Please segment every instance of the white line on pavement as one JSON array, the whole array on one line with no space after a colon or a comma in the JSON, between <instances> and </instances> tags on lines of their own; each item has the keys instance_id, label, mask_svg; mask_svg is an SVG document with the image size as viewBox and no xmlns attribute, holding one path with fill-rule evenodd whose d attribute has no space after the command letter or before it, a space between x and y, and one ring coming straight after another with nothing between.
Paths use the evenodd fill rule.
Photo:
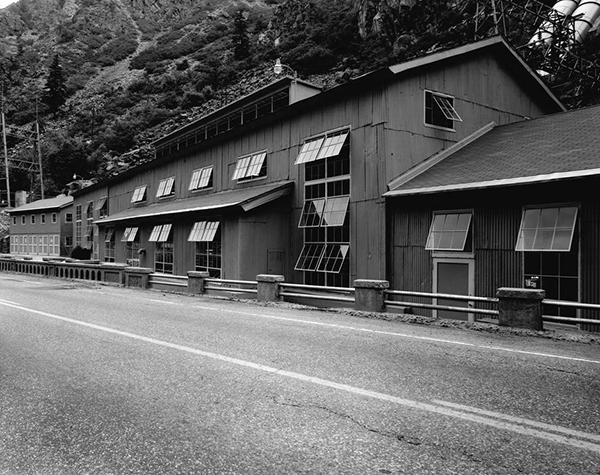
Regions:
<instances>
[{"instance_id":1,"label":"white line on pavement","mask_svg":"<svg viewBox=\"0 0 600 475\"><path fill-rule=\"evenodd\" d=\"M376 399L415 409L477 423L498 429L502 429L523 435L535 437L552 442L563 444L576 448L587 450L600 454L600 445L588 440L596 440L596 435L549 424L539 423L502 414L484 411L479 409L466 406L456 405L452 407L444 407L453 404L440 401L435 404L427 403L401 398L394 396L294 372L287 371L272 367L156 339L65 317L54 314L24 307L1 299L0 304L9 307L35 314L144 342L181 351L232 364L285 377ZM538 428L527 427L533 426Z\"/></svg>"},{"instance_id":2,"label":"white line on pavement","mask_svg":"<svg viewBox=\"0 0 600 475\"><path fill-rule=\"evenodd\" d=\"M380 330L376 330L358 327L299 319L267 315L236 310L223 309L219 308L218 310L222 312L232 313L255 317L298 323L335 328L397 337L457 345L476 348L507 352L532 356L536 356L582 362L600 364L600 360L596 360L530 351L512 349L503 347L475 344L466 342L407 334ZM199 306L192 307L203 310L216 310L218 308Z\"/></svg>"}]
</instances>

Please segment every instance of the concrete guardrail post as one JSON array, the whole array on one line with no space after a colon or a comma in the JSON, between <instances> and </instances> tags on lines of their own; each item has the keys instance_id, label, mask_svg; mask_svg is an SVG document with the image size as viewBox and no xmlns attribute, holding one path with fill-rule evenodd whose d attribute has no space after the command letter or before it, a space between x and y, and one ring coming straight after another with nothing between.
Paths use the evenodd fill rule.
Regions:
<instances>
[{"instance_id":1,"label":"concrete guardrail post","mask_svg":"<svg viewBox=\"0 0 600 475\"><path fill-rule=\"evenodd\" d=\"M209 273L204 271L187 271L188 281L188 292L192 294L203 294L205 290L205 279L209 277Z\"/></svg>"},{"instance_id":2,"label":"concrete guardrail post","mask_svg":"<svg viewBox=\"0 0 600 475\"><path fill-rule=\"evenodd\" d=\"M375 312L385 312L385 290L389 288L389 282L384 280L358 279L354 281L355 295L355 309L359 310Z\"/></svg>"},{"instance_id":3,"label":"concrete guardrail post","mask_svg":"<svg viewBox=\"0 0 600 475\"><path fill-rule=\"evenodd\" d=\"M125 275L125 285L128 287L133 287L145 289L149 288L149 276L154 270L150 268L130 267L126 267L124 271Z\"/></svg>"},{"instance_id":4,"label":"concrete guardrail post","mask_svg":"<svg viewBox=\"0 0 600 475\"><path fill-rule=\"evenodd\" d=\"M275 301L279 300L279 284L285 280L285 277L282 275L274 275L260 274L256 276L257 286L257 301Z\"/></svg>"},{"instance_id":5,"label":"concrete guardrail post","mask_svg":"<svg viewBox=\"0 0 600 475\"><path fill-rule=\"evenodd\" d=\"M543 330L542 311L542 301L545 297L545 290L513 288L499 288L497 292L499 315L499 325L536 330Z\"/></svg>"}]
</instances>

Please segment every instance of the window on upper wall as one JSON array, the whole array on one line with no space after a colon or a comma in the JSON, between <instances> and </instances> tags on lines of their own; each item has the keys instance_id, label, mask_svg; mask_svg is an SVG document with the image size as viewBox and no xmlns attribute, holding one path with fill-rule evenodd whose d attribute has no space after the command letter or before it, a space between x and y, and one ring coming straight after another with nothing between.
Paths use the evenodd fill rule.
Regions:
<instances>
[{"instance_id":1,"label":"window on upper wall","mask_svg":"<svg viewBox=\"0 0 600 475\"><path fill-rule=\"evenodd\" d=\"M52 213L51 218L51 222L53 223L57 223L58 216L57 213Z\"/></svg>"},{"instance_id":2,"label":"window on upper wall","mask_svg":"<svg viewBox=\"0 0 600 475\"><path fill-rule=\"evenodd\" d=\"M523 212L519 234L515 250L518 251L558 251L567 252L571 250L577 215L578 210L577 206L565 206L561 207L551 207L533 208L525 209Z\"/></svg>"},{"instance_id":3,"label":"window on upper wall","mask_svg":"<svg viewBox=\"0 0 600 475\"><path fill-rule=\"evenodd\" d=\"M45 224L46 222L46 214L44 213L42 214L41 215L41 224Z\"/></svg>"},{"instance_id":4,"label":"window on upper wall","mask_svg":"<svg viewBox=\"0 0 600 475\"><path fill-rule=\"evenodd\" d=\"M143 186L136 187L132 195L131 202L134 203L138 203L142 202L146 200L146 194L147 186L145 185L141 185Z\"/></svg>"},{"instance_id":5,"label":"window on upper wall","mask_svg":"<svg viewBox=\"0 0 600 475\"><path fill-rule=\"evenodd\" d=\"M14 216L12 218L12 224L15 225L17 224L17 218L18 217Z\"/></svg>"},{"instance_id":6,"label":"window on upper wall","mask_svg":"<svg viewBox=\"0 0 600 475\"><path fill-rule=\"evenodd\" d=\"M345 143L349 133L349 129L342 129L305 141L295 162L295 165L312 162L330 157L334 157L339 155Z\"/></svg>"},{"instance_id":7,"label":"window on upper wall","mask_svg":"<svg viewBox=\"0 0 600 475\"><path fill-rule=\"evenodd\" d=\"M265 177L267 173L266 151L263 151L239 157L231 180L244 181Z\"/></svg>"},{"instance_id":8,"label":"window on upper wall","mask_svg":"<svg viewBox=\"0 0 600 475\"><path fill-rule=\"evenodd\" d=\"M173 176L168 178L162 179L159 183L158 189L157 190L156 197L165 197L170 196L174 194L174 183L175 177Z\"/></svg>"},{"instance_id":9,"label":"window on upper wall","mask_svg":"<svg viewBox=\"0 0 600 475\"><path fill-rule=\"evenodd\" d=\"M31 224L35 224L36 222L36 216L32 214L30 217L30 220Z\"/></svg>"},{"instance_id":10,"label":"window on upper wall","mask_svg":"<svg viewBox=\"0 0 600 475\"><path fill-rule=\"evenodd\" d=\"M453 212L443 213L435 213L430 228L425 250L440 251L470 251L472 247L470 236L470 228L472 212Z\"/></svg>"},{"instance_id":11,"label":"window on upper wall","mask_svg":"<svg viewBox=\"0 0 600 475\"><path fill-rule=\"evenodd\" d=\"M66 213L65 216L65 223L72 223L73 221L73 214L71 213Z\"/></svg>"},{"instance_id":12,"label":"window on upper wall","mask_svg":"<svg viewBox=\"0 0 600 475\"><path fill-rule=\"evenodd\" d=\"M213 184L212 173L214 168L210 167L207 167L199 169L193 171L189 187L190 191L212 188Z\"/></svg>"},{"instance_id":13,"label":"window on upper wall","mask_svg":"<svg viewBox=\"0 0 600 475\"><path fill-rule=\"evenodd\" d=\"M96 201L95 210L99 212L99 217L101 218L107 216L107 197L101 197L97 202Z\"/></svg>"},{"instance_id":14,"label":"window on upper wall","mask_svg":"<svg viewBox=\"0 0 600 475\"><path fill-rule=\"evenodd\" d=\"M462 122L461 118L454 107L454 98L448 95L436 93L429 91L425 91L425 124L431 126L452 130L454 130L454 122Z\"/></svg>"},{"instance_id":15,"label":"window on upper wall","mask_svg":"<svg viewBox=\"0 0 600 475\"><path fill-rule=\"evenodd\" d=\"M21 217L21 224L24 225L26 224L26 217L27 216L23 215Z\"/></svg>"}]
</instances>

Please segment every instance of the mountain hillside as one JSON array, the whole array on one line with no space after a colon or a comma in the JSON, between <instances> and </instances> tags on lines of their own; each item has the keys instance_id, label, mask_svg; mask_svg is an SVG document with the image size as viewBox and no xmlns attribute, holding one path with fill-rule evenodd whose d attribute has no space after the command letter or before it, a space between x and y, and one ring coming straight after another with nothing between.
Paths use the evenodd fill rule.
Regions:
<instances>
[{"instance_id":1,"label":"mountain hillside","mask_svg":"<svg viewBox=\"0 0 600 475\"><path fill-rule=\"evenodd\" d=\"M184 124L276 79L271 68L278 57L303 78L328 87L370 70L441 49L457 46L494 33L489 6L492 1L392 0L21 0L0 11L0 75L7 124L11 190L26 189L39 198L41 187L36 173L37 154L40 150L44 169L44 188L47 196L60 192L75 174L96 180L152 158L151 141ZM512 28L521 36L531 35L537 26L532 22ZM593 36L589 57L595 60L599 37ZM40 132L40 148L36 145L36 118ZM0 180L0 196L7 189Z\"/></svg>"}]
</instances>

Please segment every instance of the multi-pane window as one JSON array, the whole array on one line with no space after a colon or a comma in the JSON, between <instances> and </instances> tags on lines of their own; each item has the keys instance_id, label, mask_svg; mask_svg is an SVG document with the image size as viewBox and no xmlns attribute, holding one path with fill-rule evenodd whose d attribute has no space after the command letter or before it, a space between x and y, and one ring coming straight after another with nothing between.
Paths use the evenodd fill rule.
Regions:
<instances>
[{"instance_id":1,"label":"multi-pane window","mask_svg":"<svg viewBox=\"0 0 600 475\"><path fill-rule=\"evenodd\" d=\"M267 172L266 151L262 151L255 153L240 157L237 162L232 178L234 180L243 181L266 176Z\"/></svg>"},{"instance_id":2,"label":"multi-pane window","mask_svg":"<svg viewBox=\"0 0 600 475\"><path fill-rule=\"evenodd\" d=\"M73 221L73 214L71 213L65 213L65 223L72 223Z\"/></svg>"},{"instance_id":3,"label":"multi-pane window","mask_svg":"<svg viewBox=\"0 0 600 475\"><path fill-rule=\"evenodd\" d=\"M574 232L578 208L574 206L560 207L534 208L524 210L517 243L516 248L517 251L562 251L567 252L570 250Z\"/></svg>"},{"instance_id":4,"label":"multi-pane window","mask_svg":"<svg viewBox=\"0 0 600 475\"><path fill-rule=\"evenodd\" d=\"M43 213L41 215L41 224L46 224L46 215L47 214Z\"/></svg>"},{"instance_id":5,"label":"multi-pane window","mask_svg":"<svg viewBox=\"0 0 600 475\"><path fill-rule=\"evenodd\" d=\"M27 216L23 215L21 217L21 224L24 225L26 224L26 217Z\"/></svg>"},{"instance_id":6,"label":"multi-pane window","mask_svg":"<svg viewBox=\"0 0 600 475\"><path fill-rule=\"evenodd\" d=\"M211 188L213 185L212 175L213 169L212 167L204 167L206 168L198 169L193 171L189 187L189 190L198 190Z\"/></svg>"},{"instance_id":7,"label":"multi-pane window","mask_svg":"<svg viewBox=\"0 0 600 475\"><path fill-rule=\"evenodd\" d=\"M140 247L140 242L139 238L138 227L127 227L124 232L121 242L126 242L125 255L126 263L131 266L135 267L139 267L140 263L139 253Z\"/></svg>"},{"instance_id":8,"label":"multi-pane window","mask_svg":"<svg viewBox=\"0 0 600 475\"><path fill-rule=\"evenodd\" d=\"M171 235L172 224L155 225L148 241L156 243L155 248L155 271L160 273L173 274L174 248Z\"/></svg>"},{"instance_id":9,"label":"multi-pane window","mask_svg":"<svg viewBox=\"0 0 600 475\"><path fill-rule=\"evenodd\" d=\"M105 229L104 238L104 262L115 262L115 229L111 227Z\"/></svg>"},{"instance_id":10,"label":"multi-pane window","mask_svg":"<svg viewBox=\"0 0 600 475\"><path fill-rule=\"evenodd\" d=\"M175 177L173 176L168 178L162 179L159 183L158 189L157 190L156 197L165 197L170 196L174 194L174 185Z\"/></svg>"},{"instance_id":11,"label":"multi-pane window","mask_svg":"<svg viewBox=\"0 0 600 475\"><path fill-rule=\"evenodd\" d=\"M221 264L222 252L221 235L219 222L209 221L195 222L189 236L188 241L195 242L195 270L208 272L211 278L221 278Z\"/></svg>"},{"instance_id":12,"label":"multi-pane window","mask_svg":"<svg viewBox=\"0 0 600 475\"><path fill-rule=\"evenodd\" d=\"M348 129L343 129L306 141L301 149L296 163L305 163L305 199L298 226L304 231L304 244L295 266L296 270L303 271L305 283L310 284L336 286L349 286L349 261L350 239L349 222L350 182Z\"/></svg>"},{"instance_id":13,"label":"multi-pane window","mask_svg":"<svg viewBox=\"0 0 600 475\"><path fill-rule=\"evenodd\" d=\"M560 206L556 207L526 208L523 212L519 234L515 250L523 252L524 283L526 287L538 288L545 290L547 299L574 301L579 301L578 289L579 255L578 231L576 226L578 210L578 206ZM576 316L576 310L564 307L544 306L544 313L551 315Z\"/></svg>"},{"instance_id":14,"label":"multi-pane window","mask_svg":"<svg viewBox=\"0 0 600 475\"><path fill-rule=\"evenodd\" d=\"M94 228L93 221L94 205L93 201L89 201L87 205L86 214L86 229L85 233L87 242L86 245L91 248L93 243Z\"/></svg>"},{"instance_id":15,"label":"multi-pane window","mask_svg":"<svg viewBox=\"0 0 600 475\"><path fill-rule=\"evenodd\" d=\"M59 256L60 254L60 236L58 235L51 235L50 237L49 244L50 248L49 251L50 255Z\"/></svg>"},{"instance_id":16,"label":"multi-pane window","mask_svg":"<svg viewBox=\"0 0 600 475\"><path fill-rule=\"evenodd\" d=\"M76 205L75 222L75 245L77 246L81 246L82 242L82 205Z\"/></svg>"},{"instance_id":17,"label":"multi-pane window","mask_svg":"<svg viewBox=\"0 0 600 475\"><path fill-rule=\"evenodd\" d=\"M53 223L57 223L58 217L57 213L52 213L51 216L51 222Z\"/></svg>"},{"instance_id":18,"label":"multi-pane window","mask_svg":"<svg viewBox=\"0 0 600 475\"><path fill-rule=\"evenodd\" d=\"M17 225L17 218L18 217L14 216L12 218L12 223L13 225Z\"/></svg>"},{"instance_id":19,"label":"multi-pane window","mask_svg":"<svg viewBox=\"0 0 600 475\"><path fill-rule=\"evenodd\" d=\"M132 195L131 202L133 203L137 203L144 202L146 199L146 192L147 186L145 185L141 185L143 186L136 187Z\"/></svg>"},{"instance_id":20,"label":"multi-pane window","mask_svg":"<svg viewBox=\"0 0 600 475\"><path fill-rule=\"evenodd\" d=\"M454 122L462 122L461 118L454 107L454 97L429 91L425 91L425 124L428 125L449 129L454 129Z\"/></svg>"},{"instance_id":21,"label":"multi-pane window","mask_svg":"<svg viewBox=\"0 0 600 475\"><path fill-rule=\"evenodd\" d=\"M304 143L297 158L296 159L295 164L307 163L331 157L338 156L346 142L349 132L348 128L330 133L308 140Z\"/></svg>"},{"instance_id":22,"label":"multi-pane window","mask_svg":"<svg viewBox=\"0 0 600 475\"><path fill-rule=\"evenodd\" d=\"M426 246L426 250L441 251L467 251L472 248L469 234L472 212L453 212L451 213L435 213L430 228Z\"/></svg>"},{"instance_id":23,"label":"multi-pane window","mask_svg":"<svg viewBox=\"0 0 600 475\"><path fill-rule=\"evenodd\" d=\"M36 217L33 213L30 217L30 220L31 224L35 224L36 222Z\"/></svg>"},{"instance_id":24,"label":"multi-pane window","mask_svg":"<svg viewBox=\"0 0 600 475\"><path fill-rule=\"evenodd\" d=\"M95 210L99 212L99 217L102 218L108 215L107 204L107 197L101 197L96 203Z\"/></svg>"}]
</instances>

